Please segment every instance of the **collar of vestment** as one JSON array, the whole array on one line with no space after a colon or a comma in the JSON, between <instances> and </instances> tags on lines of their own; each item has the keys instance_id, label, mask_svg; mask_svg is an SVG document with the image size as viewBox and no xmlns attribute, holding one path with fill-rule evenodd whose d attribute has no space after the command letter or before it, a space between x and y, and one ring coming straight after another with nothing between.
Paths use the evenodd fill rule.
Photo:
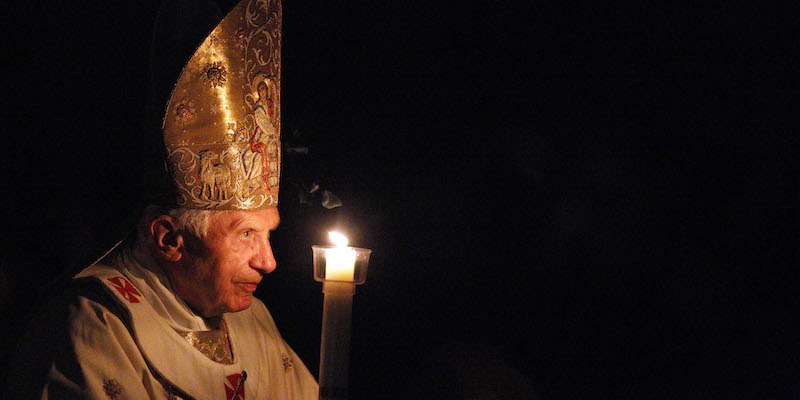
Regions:
<instances>
[{"instance_id":1,"label":"collar of vestment","mask_svg":"<svg viewBox=\"0 0 800 400\"><path fill-rule=\"evenodd\" d=\"M183 333L198 331L206 331L211 329L204 318L193 312L186 302L174 294L169 281L166 275L149 253L137 247L123 249L109 257L106 264L123 274L141 294L154 311L170 325L176 332ZM75 277L79 278L88 275L92 272L92 266Z\"/></svg>"},{"instance_id":2,"label":"collar of vestment","mask_svg":"<svg viewBox=\"0 0 800 400\"><path fill-rule=\"evenodd\" d=\"M120 317L126 319L132 335L150 368L167 383L194 398L226 398L226 391L231 391L231 377L238 377L244 371L251 375L263 367L263 355L237 347L251 342L263 342L263 338L250 337L261 333L256 318L247 318L242 315L224 314L223 319L230 342L233 358L217 362L206 356L186 335L207 335L211 331L203 318L193 313L186 303L172 293L166 275L143 254L127 250L109 259L111 265L94 264L74 277L98 280L112 296L128 313ZM255 382L248 381L246 386L249 393L255 393ZM253 311L249 309L237 314L249 314Z\"/></svg>"}]
</instances>

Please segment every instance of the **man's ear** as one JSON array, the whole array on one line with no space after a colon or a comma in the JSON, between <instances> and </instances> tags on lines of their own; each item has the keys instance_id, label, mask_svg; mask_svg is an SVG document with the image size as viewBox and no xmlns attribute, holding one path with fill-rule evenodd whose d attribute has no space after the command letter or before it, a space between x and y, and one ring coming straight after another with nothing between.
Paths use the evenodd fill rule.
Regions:
<instances>
[{"instance_id":1,"label":"man's ear","mask_svg":"<svg viewBox=\"0 0 800 400\"><path fill-rule=\"evenodd\" d=\"M176 262L180 260L184 249L184 239L173 218L167 215L159 215L150 222L150 232L152 240L161 256L167 261Z\"/></svg>"}]
</instances>

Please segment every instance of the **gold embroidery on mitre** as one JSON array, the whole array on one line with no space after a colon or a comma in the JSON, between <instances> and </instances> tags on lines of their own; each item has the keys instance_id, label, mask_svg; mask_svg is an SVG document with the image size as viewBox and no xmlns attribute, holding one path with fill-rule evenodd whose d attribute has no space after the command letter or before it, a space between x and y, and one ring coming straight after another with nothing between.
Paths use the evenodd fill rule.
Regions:
<instances>
[{"instance_id":1,"label":"gold embroidery on mitre","mask_svg":"<svg viewBox=\"0 0 800 400\"><path fill-rule=\"evenodd\" d=\"M192 99L184 98L175 105L173 113L173 117L176 123L182 126L195 117L196 113L196 109L194 103Z\"/></svg>"},{"instance_id":2,"label":"gold embroidery on mitre","mask_svg":"<svg viewBox=\"0 0 800 400\"><path fill-rule=\"evenodd\" d=\"M202 79L205 85L212 87L220 87L224 84L227 79L227 70L222 63L217 61L218 62L211 62L207 64L201 75L201 79Z\"/></svg>"},{"instance_id":3,"label":"gold embroidery on mitre","mask_svg":"<svg viewBox=\"0 0 800 400\"><path fill-rule=\"evenodd\" d=\"M170 116L164 119L164 141L173 182L177 190L177 204L184 208L231 210L250 210L277 206L280 171L280 77L281 5L278 0L248 0L240 3L221 21L197 49L186 65L177 83L167 109Z\"/></svg>"}]
</instances>

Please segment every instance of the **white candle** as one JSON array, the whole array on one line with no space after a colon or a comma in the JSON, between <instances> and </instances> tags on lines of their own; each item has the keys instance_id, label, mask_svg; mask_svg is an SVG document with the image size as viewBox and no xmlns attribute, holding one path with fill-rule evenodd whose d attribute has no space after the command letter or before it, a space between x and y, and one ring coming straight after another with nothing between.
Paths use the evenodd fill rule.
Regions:
<instances>
[{"instance_id":1,"label":"white candle","mask_svg":"<svg viewBox=\"0 0 800 400\"><path fill-rule=\"evenodd\" d=\"M337 232L329 232L330 239L336 246L312 246L314 266L314 279L323 282L324 299L320 353L319 384L319 400L346 400L348 387L349 349L351 333L352 300L356 285L364 283L367 264L371 251L366 249L347 247L348 239ZM359 269L358 277L354 272L357 265Z\"/></svg>"},{"instance_id":2,"label":"white candle","mask_svg":"<svg viewBox=\"0 0 800 400\"><path fill-rule=\"evenodd\" d=\"M329 232L329 236L331 240L337 247L326 250L326 260L325 279L327 280L352 282L354 279L354 272L356 253L354 249L347 247L348 241L346 237L337 232Z\"/></svg>"}]
</instances>

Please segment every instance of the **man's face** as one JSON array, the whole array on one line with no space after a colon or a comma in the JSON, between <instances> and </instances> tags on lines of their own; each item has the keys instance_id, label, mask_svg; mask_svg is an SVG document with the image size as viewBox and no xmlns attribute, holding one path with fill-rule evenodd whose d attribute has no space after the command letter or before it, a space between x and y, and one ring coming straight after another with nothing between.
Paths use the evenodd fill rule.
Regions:
<instances>
[{"instance_id":1,"label":"man's face","mask_svg":"<svg viewBox=\"0 0 800 400\"><path fill-rule=\"evenodd\" d=\"M276 207L263 210L247 211L230 211L213 214L209 222L208 232L202 243L201 249L190 251L181 279L181 288L176 288L179 294L195 311L206 317L216 316L226 312L234 312L243 310L249 307L257 284L262 280L262 275L273 271L277 267L269 241L270 231L275 229L279 222L279 215Z\"/></svg>"}]
</instances>

